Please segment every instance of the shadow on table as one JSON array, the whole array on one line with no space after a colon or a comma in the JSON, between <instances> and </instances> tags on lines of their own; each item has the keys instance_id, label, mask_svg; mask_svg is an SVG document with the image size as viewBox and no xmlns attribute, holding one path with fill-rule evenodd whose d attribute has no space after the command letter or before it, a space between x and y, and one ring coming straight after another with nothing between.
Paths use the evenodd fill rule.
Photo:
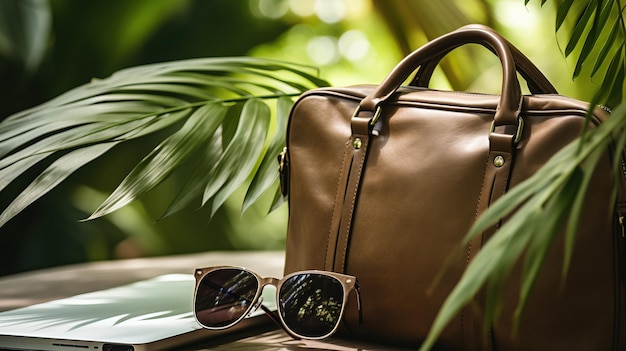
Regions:
<instances>
[{"instance_id":1,"label":"shadow on table","mask_svg":"<svg viewBox=\"0 0 626 351\"><path fill-rule=\"evenodd\" d=\"M308 340L294 340L288 336L281 330L264 331L259 334L251 336L245 336L235 340L229 338L217 346L214 342L211 346L199 344L195 346L194 350L235 351L295 351L304 350L357 351L406 351L407 349L396 348L388 346L379 345L375 345L342 339L331 338L327 340L320 341Z\"/></svg>"}]
</instances>

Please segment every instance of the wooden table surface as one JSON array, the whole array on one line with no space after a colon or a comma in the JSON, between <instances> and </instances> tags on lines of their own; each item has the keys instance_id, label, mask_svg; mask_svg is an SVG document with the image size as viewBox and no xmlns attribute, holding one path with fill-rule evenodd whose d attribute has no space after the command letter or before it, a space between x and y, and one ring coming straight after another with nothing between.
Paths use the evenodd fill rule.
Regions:
<instances>
[{"instance_id":1,"label":"wooden table surface","mask_svg":"<svg viewBox=\"0 0 626 351\"><path fill-rule=\"evenodd\" d=\"M0 277L0 311L21 307L74 295L118 286L170 273L182 273L193 274L194 268L217 265L234 265L247 267L263 276L281 277L284 265L284 252L268 251L239 251L237 252L213 252L175 256L147 258L87 263L46 269ZM214 339L208 344L200 344L183 347L180 351L205 350L247 350L251 351L280 350L290 351L299 350L376 351L380 350L399 351L403 349L333 338L323 341L311 341L293 340L281 330L255 331L232 338Z\"/></svg>"}]
</instances>

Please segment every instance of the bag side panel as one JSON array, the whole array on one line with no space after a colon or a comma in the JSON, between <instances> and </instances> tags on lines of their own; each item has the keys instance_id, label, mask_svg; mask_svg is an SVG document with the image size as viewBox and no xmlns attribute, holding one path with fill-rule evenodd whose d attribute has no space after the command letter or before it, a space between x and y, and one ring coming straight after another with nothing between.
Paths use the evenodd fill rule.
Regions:
<instances>
[{"instance_id":1,"label":"bag side panel","mask_svg":"<svg viewBox=\"0 0 626 351\"><path fill-rule=\"evenodd\" d=\"M291 113L287 143L288 147L290 167L289 217L286 256L285 272L289 273L294 271L310 269L324 269L325 258L329 238L337 233L329 233L334 210L339 205L335 202L337 194L346 190L339 188L341 171L350 165L345 164L344 150L351 135L350 118L359 102L330 96L311 94L304 97L297 102Z\"/></svg>"}]
</instances>

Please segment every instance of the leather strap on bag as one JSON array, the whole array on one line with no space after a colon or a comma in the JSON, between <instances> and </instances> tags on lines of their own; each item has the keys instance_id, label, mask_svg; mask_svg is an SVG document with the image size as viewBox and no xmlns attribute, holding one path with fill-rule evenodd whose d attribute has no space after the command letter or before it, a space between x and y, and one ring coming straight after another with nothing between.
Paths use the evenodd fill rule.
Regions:
<instances>
[{"instance_id":1,"label":"leather strap on bag","mask_svg":"<svg viewBox=\"0 0 626 351\"><path fill-rule=\"evenodd\" d=\"M489 137L490 141L490 150L485 167L485 171L475 214L476 218L507 191L514 160L515 143L514 136L492 132ZM493 334L485 335L482 323L485 316L481 305L470 305L461 311L461 322L467 350L476 350L493 349ZM466 265L474 258L482 246L495 232L499 226L498 224L472 239L467 249Z\"/></svg>"},{"instance_id":2,"label":"leather strap on bag","mask_svg":"<svg viewBox=\"0 0 626 351\"><path fill-rule=\"evenodd\" d=\"M333 266L333 270L339 272L344 272L346 267L348 245L352 227L352 222L357 202L358 193L369 148L370 136L370 124L371 116L354 115L352 119L352 160L345 195L344 203L338 235L337 246L336 259Z\"/></svg>"},{"instance_id":3,"label":"leather strap on bag","mask_svg":"<svg viewBox=\"0 0 626 351\"><path fill-rule=\"evenodd\" d=\"M366 160L370 136L369 122L372 116L364 117L353 116L352 121L352 136L345 144L342 164L335 199L335 205L329 230L325 260L325 269L337 272L345 272L348 244L352 226L352 221L364 165Z\"/></svg>"},{"instance_id":4,"label":"leather strap on bag","mask_svg":"<svg viewBox=\"0 0 626 351\"><path fill-rule=\"evenodd\" d=\"M352 161L354 157L353 152L353 142L351 139L346 141L343 154L336 190L333 210L329 228L324 265L325 270L333 271L335 266L337 252L339 233L339 229L341 222L343 209L342 205L345 199L348 179L351 173Z\"/></svg>"}]
</instances>

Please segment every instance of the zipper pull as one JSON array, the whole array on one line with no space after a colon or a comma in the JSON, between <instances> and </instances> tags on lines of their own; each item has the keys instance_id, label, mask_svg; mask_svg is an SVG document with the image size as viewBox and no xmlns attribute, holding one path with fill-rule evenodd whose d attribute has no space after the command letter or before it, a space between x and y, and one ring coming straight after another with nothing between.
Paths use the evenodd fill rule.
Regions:
<instances>
[{"instance_id":1,"label":"zipper pull","mask_svg":"<svg viewBox=\"0 0 626 351\"><path fill-rule=\"evenodd\" d=\"M625 221L624 214L623 216L620 212L618 219L621 231L621 235L624 239L625 235Z\"/></svg>"}]
</instances>

